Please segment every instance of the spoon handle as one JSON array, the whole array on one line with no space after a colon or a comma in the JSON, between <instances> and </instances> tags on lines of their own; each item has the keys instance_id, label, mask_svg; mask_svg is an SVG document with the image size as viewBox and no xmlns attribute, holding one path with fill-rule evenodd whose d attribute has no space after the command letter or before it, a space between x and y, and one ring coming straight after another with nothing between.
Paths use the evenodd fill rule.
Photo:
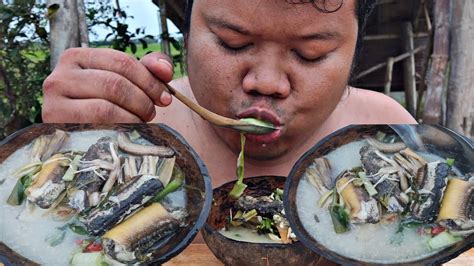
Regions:
<instances>
[{"instance_id":1,"label":"spoon handle","mask_svg":"<svg viewBox=\"0 0 474 266\"><path fill-rule=\"evenodd\" d=\"M167 89L169 93L176 97L180 101L191 109L198 114L204 119L215 125L220 126L229 126L239 124L238 122L232 119L225 117L221 116L210 111L197 104L187 97L178 91L168 84L163 83Z\"/></svg>"}]
</instances>

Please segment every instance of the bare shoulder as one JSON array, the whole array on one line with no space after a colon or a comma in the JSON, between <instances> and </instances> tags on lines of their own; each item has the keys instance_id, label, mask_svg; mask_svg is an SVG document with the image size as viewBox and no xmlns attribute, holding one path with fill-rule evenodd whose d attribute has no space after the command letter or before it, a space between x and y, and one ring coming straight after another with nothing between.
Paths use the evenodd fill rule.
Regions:
<instances>
[{"instance_id":1,"label":"bare shoulder","mask_svg":"<svg viewBox=\"0 0 474 266\"><path fill-rule=\"evenodd\" d=\"M349 92L344 96L339 105L338 109L346 114L351 114L353 122L351 123L364 124L412 124L417 122L406 109L396 101L390 97L384 94L367 90L355 88L351 88Z\"/></svg>"}]
</instances>

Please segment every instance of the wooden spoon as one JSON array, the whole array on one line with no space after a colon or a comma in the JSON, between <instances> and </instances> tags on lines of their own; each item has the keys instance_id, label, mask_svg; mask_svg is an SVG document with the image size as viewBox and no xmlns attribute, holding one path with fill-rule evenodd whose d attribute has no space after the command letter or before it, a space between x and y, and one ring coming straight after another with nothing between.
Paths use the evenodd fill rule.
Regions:
<instances>
[{"instance_id":1,"label":"wooden spoon","mask_svg":"<svg viewBox=\"0 0 474 266\"><path fill-rule=\"evenodd\" d=\"M246 133L254 134L259 135L267 134L277 130L273 125L265 123L254 123L247 121L243 121L229 118L221 116L210 111L206 109L194 102L190 99L169 85L170 84L163 83L166 87L169 93L173 95L184 104L196 113L200 115L204 119L217 126L228 128L240 131Z\"/></svg>"}]
</instances>

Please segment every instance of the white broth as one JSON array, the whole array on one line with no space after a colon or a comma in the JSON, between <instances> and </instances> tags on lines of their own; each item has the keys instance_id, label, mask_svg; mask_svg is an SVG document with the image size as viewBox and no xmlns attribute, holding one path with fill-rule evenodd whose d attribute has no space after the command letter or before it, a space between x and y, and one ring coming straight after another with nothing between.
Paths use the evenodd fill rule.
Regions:
<instances>
[{"instance_id":1,"label":"white broth","mask_svg":"<svg viewBox=\"0 0 474 266\"><path fill-rule=\"evenodd\" d=\"M23 256L38 263L45 265L69 265L70 260L77 247L76 241L83 239L85 238L74 233L70 229L65 230L65 237L61 244L54 247L50 246L47 239L58 233L58 227L62 227L68 222L58 222L53 220L50 215L45 214L45 211L35 206L32 212L28 210L26 205L16 206L11 206L6 203L9 196L18 179L13 174L21 167L30 162L30 158L31 142L22 148L16 151L3 162L0 165L0 181L5 178L4 182L0 187L0 241L3 242L12 249ZM108 130L99 130L95 131L86 131L69 133L70 137L60 151L85 151L99 139L106 136L116 139L117 132ZM185 207L186 197L184 190L181 189L169 195L168 200L175 206ZM121 265L117 261L110 264Z\"/></svg>"},{"instance_id":2,"label":"white broth","mask_svg":"<svg viewBox=\"0 0 474 266\"><path fill-rule=\"evenodd\" d=\"M296 203L299 218L307 232L316 240L321 244L330 250L339 254L353 259L376 263L400 263L412 261L430 256L439 251L430 251L426 243L428 238L418 235L414 229L404 229L402 237L398 238L395 234L398 228L398 222L387 224L380 223L376 224L351 225L351 231L341 234L336 233L327 207L320 208L318 202L321 196L319 192L303 177L300 181L297 188ZM366 141L358 141L340 147L330 153L325 157L329 160L333 170L332 175L333 180L342 171L356 167L361 166L359 151L362 146L367 145ZM419 154L429 161L440 160L441 158L433 155ZM315 220L315 215L319 221Z\"/></svg>"}]
</instances>

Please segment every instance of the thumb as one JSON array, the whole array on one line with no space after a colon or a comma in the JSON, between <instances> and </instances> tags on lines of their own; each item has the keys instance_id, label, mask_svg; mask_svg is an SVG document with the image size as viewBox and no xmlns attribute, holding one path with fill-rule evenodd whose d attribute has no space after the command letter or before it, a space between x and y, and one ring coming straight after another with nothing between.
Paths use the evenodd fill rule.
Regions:
<instances>
[{"instance_id":1,"label":"thumb","mask_svg":"<svg viewBox=\"0 0 474 266\"><path fill-rule=\"evenodd\" d=\"M172 60L167 56L158 52L154 52L144 56L140 61L155 77L166 83L168 83L172 80L174 72L173 67Z\"/></svg>"},{"instance_id":2,"label":"thumb","mask_svg":"<svg viewBox=\"0 0 474 266\"><path fill-rule=\"evenodd\" d=\"M155 77L165 83L169 83L172 79L174 74L173 65L171 59L167 56L158 52L154 52L144 56L140 61L148 70ZM160 100L161 104L157 104L163 107L171 104L172 98L170 94L165 90L161 94Z\"/></svg>"}]
</instances>

